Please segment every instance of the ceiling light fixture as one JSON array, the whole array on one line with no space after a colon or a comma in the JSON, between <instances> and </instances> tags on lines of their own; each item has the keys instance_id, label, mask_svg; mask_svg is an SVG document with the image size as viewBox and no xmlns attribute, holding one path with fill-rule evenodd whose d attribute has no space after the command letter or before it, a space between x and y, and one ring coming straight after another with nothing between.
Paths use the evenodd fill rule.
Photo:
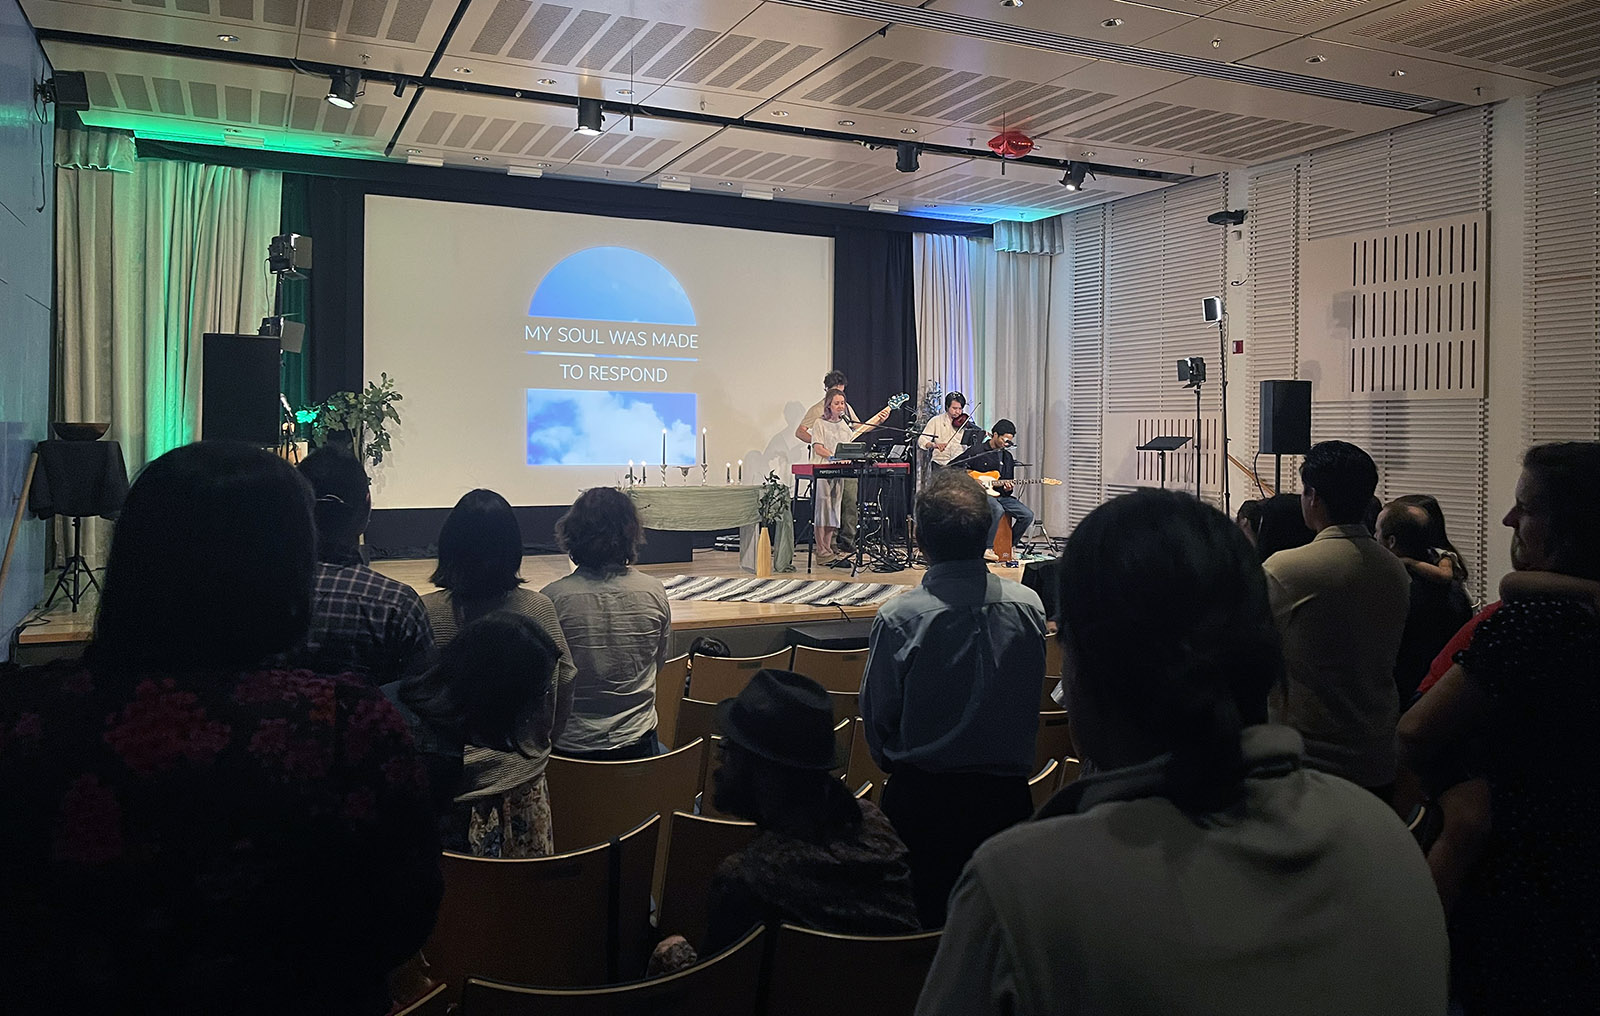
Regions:
<instances>
[{"instance_id":1,"label":"ceiling light fixture","mask_svg":"<svg viewBox=\"0 0 1600 1016\"><path fill-rule=\"evenodd\" d=\"M597 136L603 133L603 108L600 100L592 98L578 98L577 103L577 125L575 133L587 136Z\"/></svg>"},{"instance_id":2,"label":"ceiling light fixture","mask_svg":"<svg viewBox=\"0 0 1600 1016\"><path fill-rule=\"evenodd\" d=\"M489 157L480 155L476 155L472 156L472 160L476 162L484 163L489 161Z\"/></svg>"},{"instance_id":3,"label":"ceiling light fixture","mask_svg":"<svg viewBox=\"0 0 1600 1016\"><path fill-rule=\"evenodd\" d=\"M1068 162L1060 183L1069 191L1078 191L1082 189L1088 170L1088 164L1079 162Z\"/></svg>"},{"instance_id":4,"label":"ceiling light fixture","mask_svg":"<svg viewBox=\"0 0 1600 1016\"><path fill-rule=\"evenodd\" d=\"M1080 158L1095 158L1096 152L1092 150L1089 150L1080 152Z\"/></svg>"},{"instance_id":5,"label":"ceiling light fixture","mask_svg":"<svg viewBox=\"0 0 1600 1016\"><path fill-rule=\"evenodd\" d=\"M664 190L682 192L687 192L691 190L691 183L686 179L679 179L675 177L663 177L658 182L658 188Z\"/></svg>"},{"instance_id":6,"label":"ceiling light fixture","mask_svg":"<svg viewBox=\"0 0 1600 1016\"><path fill-rule=\"evenodd\" d=\"M900 133L904 135L914 135L918 133L918 129L914 127L908 127L900 130Z\"/></svg>"},{"instance_id":7,"label":"ceiling light fixture","mask_svg":"<svg viewBox=\"0 0 1600 1016\"><path fill-rule=\"evenodd\" d=\"M774 199L774 192L769 188L765 188L754 185L746 185L741 192L741 196L745 198L770 201Z\"/></svg>"},{"instance_id":8,"label":"ceiling light fixture","mask_svg":"<svg viewBox=\"0 0 1600 1016\"><path fill-rule=\"evenodd\" d=\"M617 90L616 94L624 96L630 96L634 94L634 90L627 88Z\"/></svg>"},{"instance_id":9,"label":"ceiling light fixture","mask_svg":"<svg viewBox=\"0 0 1600 1016\"><path fill-rule=\"evenodd\" d=\"M407 157L406 162L411 165L427 166L432 167L444 167L444 161L442 157L434 157L417 155Z\"/></svg>"},{"instance_id":10,"label":"ceiling light fixture","mask_svg":"<svg viewBox=\"0 0 1600 1016\"><path fill-rule=\"evenodd\" d=\"M353 108L356 100L361 94L361 75L359 71L351 68L340 68L331 75L330 85L326 97L327 102L340 108L347 109Z\"/></svg>"},{"instance_id":11,"label":"ceiling light fixture","mask_svg":"<svg viewBox=\"0 0 1600 1016\"><path fill-rule=\"evenodd\" d=\"M1400 78L1406 76L1406 71L1402 69L1395 69L1390 72L1390 77Z\"/></svg>"},{"instance_id":12,"label":"ceiling light fixture","mask_svg":"<svg viewBox=\"0 0 1600 1016\"><path fill-rule=\"evenodd\" d=\"M421 154L422 150L415 148L408 148L404 151L409 155L414 155Z\"/></svg>"},{"instance_id":13,"label":"ceiling light fixture","mask_svg":"<svg viewBox=\"0 0 1600 1016\"><path fill-rule=\"evenodd\" d=\"M240 40L239 36L232 34L218 34L216 37L219 42L231 44L238 43Z\"/></svg>"},{"instance_id":14,"label":"ceiling light fixture","mask_svg":"<svg viewBox=\"0 0 1600 1016\"><path fill-rule=\"evenodd\" d=\"M898 213L899 209L899 204L897 199L886 199L874 199L869 202L869 210L875 212L894 213Z\"/></svg>"},{"instance_id":15,"label":"ceiling light fixture","mask_svg":"<svg viewBox=\"0 0 1600 1016\"><path fill-rule=\"evenodd\" d=\"M1327 56L1320 54L1314 54L1306 58L1305 63L1314 65L1323 63L1327 61Z\"/></svg>"},{"instance_id":16,"label":"ceiling light fixture","mask_svg":"<svg viewBox=\"0 0 1600 1016\"><path fill-rule=\"evenodd\" d=\"M535 80L537 84L545 86L553 86L558 83L555 79L546 77Z\"/></svg>"},{"instance_id":17,"label":"ceiling light fixture","mask_svg":"<svg viewBox=\"0 0 1600 1016\"><path fill-rule=\"evenodd\" d=\"M1119 18L1109 18L1101 21L1101 26L1105 28L1114 28L1122 26L1124 23L1123 19Z\"/></svg>"},{"instance_id":18,"label":"ceiling light fixture","mask_svg":"<svg viewBox=\"0 0 1600 1016\"><path fill-rule=\"evenodd\" d=\"M897 143L896 170L902 173L915 173L919 168L919 146L910 142Z\"/></svg>"},{"instance_id":19,"label":"ceiling light fixture","mask_svg":"<svg viewBox=\"0 0 1600 1016\"><path fill-rule=\"evenodd\" d=\"M458 66L453 68L454 72L459 74L468 75L472 73L471 69L467 67Z\"/></svg>"},{"instance_id":20,"label":"ceiling light fixture","mask_svg":"<svg viewBox=\"0 0 1600 1016\"><path fill-rule=\"evenodd\" d=\"M772 116L778 118L786 118L791 114L786 110L780 110L773 110L771 113Z\"/></svg>"},{"instance_id":21,"label":"ceiling light fixture","mask_svg":"<svg viewBox=\"0 0 1600 1016\"><path fill-rule=\"evenodd\" d=\"M838 126L854 126L857 122L852 119L841 119L836 122Z\"/></svg>"},{"instance_id":22,"label":"ceiling light fixture","mask_svg":"<svg viewBox=\"0 0 1600 1016\"><path fill-rule=\"evenodd\" d=\"M1011 8L1019 8L1025 5L1024 4L1025 0L1000 0L1000 6Z\"/></svg>"},{"instance_id":23,"label":"ceiling light fixture","mask_svg":"<svg viewBox=\"0 0 1600 1016\"><path fill-rule=\"evenodd\" d=\"M538 178L542 177L544 168L542 164L531 166L514 165L508 166L506 171L509 176L531 178Z\"/></svg>"}]
</instances>

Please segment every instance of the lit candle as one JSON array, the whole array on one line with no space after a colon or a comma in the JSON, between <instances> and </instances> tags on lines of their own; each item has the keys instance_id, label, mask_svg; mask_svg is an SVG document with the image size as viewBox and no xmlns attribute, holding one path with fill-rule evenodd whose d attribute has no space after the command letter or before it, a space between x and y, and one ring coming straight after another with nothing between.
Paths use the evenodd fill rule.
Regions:
<instances>
[{"instance_id":1,"label":"lit candle","mask_svg":"<svg viewBox=\"0 0 1600 1016\"><path fill-rule=\"evenodd\" d=\"M727 472L725 483L732 484L732 463L726 463L725 465Z\"/></svg>"},{"instance_id":2,"label":"lit candle","mask_svg":"<svg viewBox=\"0 0 1600 1016\"><path fill-rule=\"evenodd\" d=\"M738 478L740 483L743 483L742 467L743 467L742 459L738 461Z\"/></svg>"},{"instance_id":3,"label":"lit candle","mask_svg":"<svg viewBox=\"0 0 1600 1016\"><path fill-rule=\"evenodd\" d=\"M701 463L703 467L707 462L707 428L702 428L702 452Z\"/></svg>"},{"instance_id":4,"label":"lit candle","mask_svg":"<svg viewBox=\"0 0 1600 1016\"><path fill-rule=\"evenodd\" d=\"M630 484L633 482L633 460L628 460L628 466L627 479Z\"/></svg>"},{"instance_id":5,"label":"lit candle","mask_svg":"<svg viewBox=\"0 0 1600 1016\"><path fill-rule=\"evenodd\" d=\"M662 468L665 469L667 462L667 443L668 431L665 427L662 432L662 461L661 459Z\"/></svg>"}]
</instances>

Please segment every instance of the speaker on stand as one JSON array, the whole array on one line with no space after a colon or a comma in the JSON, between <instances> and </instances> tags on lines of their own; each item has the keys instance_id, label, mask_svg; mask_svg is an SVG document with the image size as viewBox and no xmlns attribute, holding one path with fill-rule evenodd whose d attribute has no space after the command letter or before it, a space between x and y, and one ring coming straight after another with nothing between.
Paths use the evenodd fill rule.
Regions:
<instances>
[{"instance_id":1,"label":"speaker on stand","mask_svg":"<svg viewBox=\"0 0 1600 1016\"><path fill-rule=\"evenodd\" d=\"M1282 455L1305 454L1311 449L1311 382L1300 380L1262 380L1260 384L1260 399L1258 452L1275 456L1274 490L1281 493L1281 459Z\"/></svg>"}]
</instances>

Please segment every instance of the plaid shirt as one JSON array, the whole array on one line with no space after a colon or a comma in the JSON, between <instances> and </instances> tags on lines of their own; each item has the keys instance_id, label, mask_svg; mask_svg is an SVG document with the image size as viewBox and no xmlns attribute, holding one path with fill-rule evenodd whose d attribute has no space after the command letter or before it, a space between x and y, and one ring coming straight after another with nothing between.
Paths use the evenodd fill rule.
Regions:
<instances>
[{"instance_id":1,"label":"plaid shirt","mask_svg":"<svg viewBox=\"0 0 1600 1016\"><path fill-rule=\"evenodd\" d=\"M318 563L315 577L313 614L305 645L290 655L290 664L322 673L352 672L363 676L378 686L422 670L429 664L433 645L431 626L419 595L409 586L380 574L359 563Z\"/></svg>"}]
</instances>

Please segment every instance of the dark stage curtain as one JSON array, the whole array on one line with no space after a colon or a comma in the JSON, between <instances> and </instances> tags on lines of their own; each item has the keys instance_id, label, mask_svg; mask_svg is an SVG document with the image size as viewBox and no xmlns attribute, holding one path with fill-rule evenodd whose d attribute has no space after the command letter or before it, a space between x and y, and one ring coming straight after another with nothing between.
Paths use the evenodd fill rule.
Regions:
<instances>
[{"instance_id":1,"label":"dark stage curtain","mask_svg":"<svg viewBox=\"0 0 1600 1016\"><path fill-rule=\"evenodd\" d=\"M302 177L306 184L306 216L314 245L314 266L309 288L310 315L307 342L307 381L310 398L320 401L337 391L358 391L366 381L363 370L364 201L366 188L362 181L324 177Z\"/></svg>"},{"instance_id":2,"label":"dark stage curtain","mask_svg":"<svg viewBox=\"0 0 1600 1016\"><path fill-rule=\"evenodd\" d=\"M861 414L873 414L893 395L902 392L915 393L918 373L911 234L851 229L836 233L834 253L834 313L833 366L851 378L851 402ZM890 423L904 419L904 412L897 412Z\"/></svg>"}]
</instances>

